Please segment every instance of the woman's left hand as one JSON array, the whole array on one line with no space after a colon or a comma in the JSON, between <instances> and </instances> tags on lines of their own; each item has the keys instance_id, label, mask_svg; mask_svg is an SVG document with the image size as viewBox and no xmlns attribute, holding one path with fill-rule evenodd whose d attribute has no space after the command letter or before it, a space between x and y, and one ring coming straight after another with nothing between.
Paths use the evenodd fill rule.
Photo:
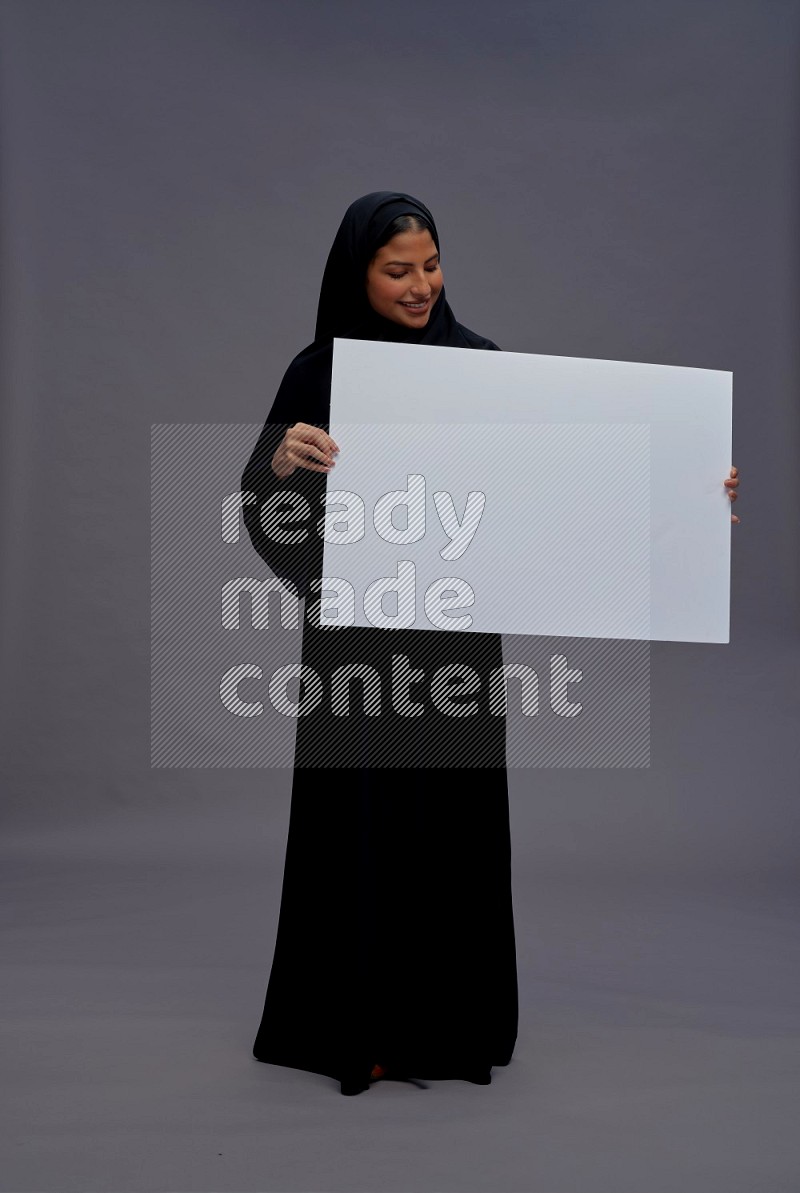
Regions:
<instances>
[{"instance_id":1,"label":"woman's left hand","mask_svg":"<svg viewBox=\"0 0 800 1193\"><path fill-rule=\"evenodd\" d=\"M723 484L727 489L730 502L737 500L737 494L736 489L739 485L738 472L738 468L732 466L730 472L730 477L724 480ZM731 521L734 523L739 523L741 519L734 514L731 514Z\"/></svg>"}]
</instances>

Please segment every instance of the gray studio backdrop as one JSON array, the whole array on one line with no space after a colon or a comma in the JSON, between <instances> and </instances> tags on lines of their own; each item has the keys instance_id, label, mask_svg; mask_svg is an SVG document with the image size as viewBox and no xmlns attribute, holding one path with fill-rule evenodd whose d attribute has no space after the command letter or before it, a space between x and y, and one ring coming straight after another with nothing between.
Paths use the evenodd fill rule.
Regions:
<instances>
[{"instance_id":1,"label":"gray studio backdrop","mask_svg":"<svg viewBox=\"0 0 800 1193\"><path fill-rule=\"evenodd\" d=\"M457 317L510 350L730 369L734 374L734 462L742 469L741 525L733 527L731 645L652 645L651 769L520 773L513 779L519 862L555 866L776 873L794 863L797 637L796 16L794 4L536 4L475 10L464 23L455 5L406 5L402 22L381 6L259 3L30 3L7 8L3 78L3 369L4 705L7 830L49 832L178 796L226 803L249 792L266 808L291 777L257 770L167 773L149 768L149 449L151 423L261 423L289 359L312 339L319 284L328 247L347 203L366 190L398 187L425 198L441 226L444 280Z\"/></svg>"},{"instance_id":2,"label":"gray studio backdrop","mask_svg":"<svg viewBox=\"0 0 800 1193\"><path fill-rule=\"evenodd\" d=\"M560 2L459 4L276 3L253 0L19 0L2 8L2 291L2 621L4 832L18 894L46 862L51 867L37 922L46 923L75 880L75 864L100 866L87 906L113 905L124 872L133 891L146 873L183 862L205 867L214 888L224 863L252 877L214 924L215 946L241 980L235 995L220 988L219 1005L235 1006L237 1032L229 1051L246 1057L260 1010L276 921L291 779L287 768L150 768L150 425L262 423L289 359L311 340L325 254L347 204L365 191L396 188L421 196L438 219L447 294L458 319L508 350L725 369L734 372L734 459L743 479L733 540L731 645L652 644L650 767L529 769L510 773L522 1010L542 994L540 890L657 884L790 894L796 880L798 739L798 82L800 8L787 0L674 3ZM776 974L744 956L719 958L728 993L744 980L766 1001ZM21 928L21 968L60 957L58 912L43 955ZM13 1188L43 1187L16 1171ZM168 923L157 940L173 948Z\"/></svg>"}]
</instances>

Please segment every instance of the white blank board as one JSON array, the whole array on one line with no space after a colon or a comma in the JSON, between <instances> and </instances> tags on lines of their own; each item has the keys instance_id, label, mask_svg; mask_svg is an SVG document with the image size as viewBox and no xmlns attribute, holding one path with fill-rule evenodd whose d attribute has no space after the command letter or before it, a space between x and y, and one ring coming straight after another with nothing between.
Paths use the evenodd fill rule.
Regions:
<instances>
[{"instance_id":1,"label":"white blank board","mask_svg":"<svg viewBox=\"0 0 800 1193\"><path fill-rule=\"evenodd\" d=\"M699 642L729 642L730 504L723 483L731 465L732 373L675 366L342 339L334 340L330 429L341 450L327 483L321 624L387 625L453 631ZM340 581L346 581L354 599L344 601Z\"/></svg>"}]
</instances>

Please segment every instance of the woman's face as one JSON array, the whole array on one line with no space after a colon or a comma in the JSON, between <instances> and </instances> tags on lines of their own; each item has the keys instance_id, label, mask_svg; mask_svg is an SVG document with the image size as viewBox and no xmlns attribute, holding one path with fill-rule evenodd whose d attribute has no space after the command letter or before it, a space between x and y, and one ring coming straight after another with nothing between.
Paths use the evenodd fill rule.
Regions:
<instances>
[{"instance_id":1,"label":"woman's face","mask_svg":"<svg viewBox=\"0 0 800 1193\"><path fill-rule=\"evenodd\" d=\"M367 297L372 307L382 316L405 326L420 328L425 326L443 285L437 248L428 229L421 231L409 231L398 234L380 248L367 269L366 282Z\"/></svg>"}]
</instances>

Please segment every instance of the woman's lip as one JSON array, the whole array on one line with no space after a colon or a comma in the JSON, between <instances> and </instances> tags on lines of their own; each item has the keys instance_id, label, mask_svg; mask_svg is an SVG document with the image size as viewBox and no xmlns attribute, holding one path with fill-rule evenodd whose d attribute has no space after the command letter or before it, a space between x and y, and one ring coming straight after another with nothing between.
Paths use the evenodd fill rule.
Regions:
<instances>
[{"instance_id":1,"label":"woman's lip","mask_svg":"<svg viewBox=\"0 0 800 1193\"><path fill-rule=\"evenodd\" d=\"M422 313L428 306L430 302L430 298L423 303L418 306L414 307L409 306L407 302L400 301L400 305L403 305L405 308L410 310L414 313Z\"/></svg>"}]
</instances>

